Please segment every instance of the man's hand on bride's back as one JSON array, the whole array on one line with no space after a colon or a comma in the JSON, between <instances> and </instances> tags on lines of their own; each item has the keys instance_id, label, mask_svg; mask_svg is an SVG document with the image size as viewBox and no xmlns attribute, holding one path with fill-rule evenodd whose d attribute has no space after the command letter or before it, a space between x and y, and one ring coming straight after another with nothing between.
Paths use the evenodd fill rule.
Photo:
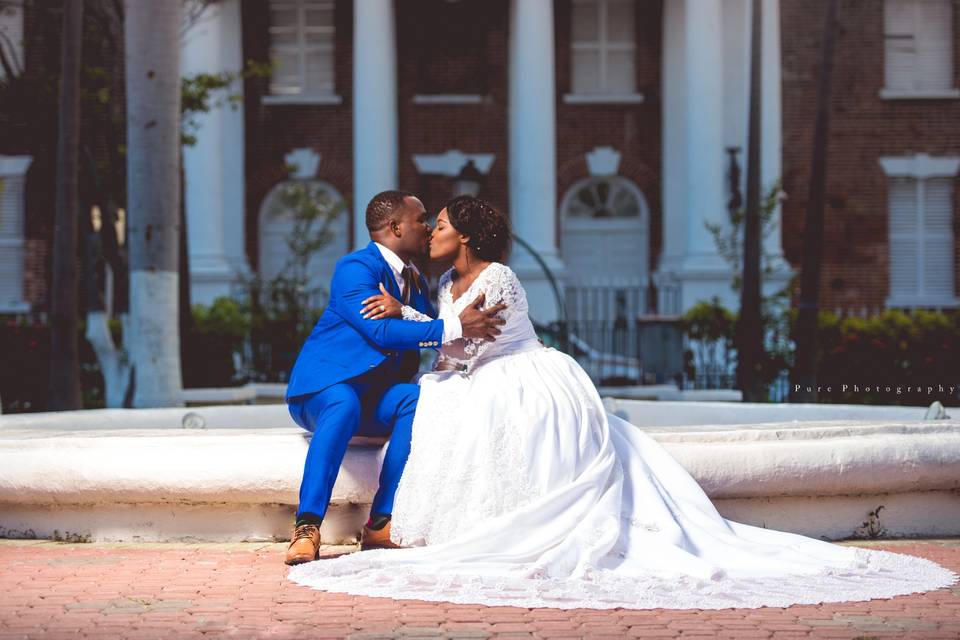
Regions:
<instances>
[{"instance_id":1,"label":"man's hand on bride's back","mask_svg":"<svg viewBox=\"0 0 960 640\"><path fill-rule=\"evenodd\" d=\"M361 314L364 319L381 320L379 319L393 318L398 319L403 317L402 310L402 304L387 291L381 282L379 285L380 294L369 297L362 302Z\"/></svg>"},{"instance_id":2,"label":"man's hand on bride's back","mask_svg":"<svg viewBox=\"0 0 960 640\"><path fill-rule=\"evenodd\" d=\"M459 317L462 328L462 334L464 338L492 340L502 332L498 327L505 324L505 320L495 316L501 311L507 308L506 304L500 303L486 309L481 308L485 299L485 293L480 293L477 298L460 313Z\"/></svg>"}]
</instances>

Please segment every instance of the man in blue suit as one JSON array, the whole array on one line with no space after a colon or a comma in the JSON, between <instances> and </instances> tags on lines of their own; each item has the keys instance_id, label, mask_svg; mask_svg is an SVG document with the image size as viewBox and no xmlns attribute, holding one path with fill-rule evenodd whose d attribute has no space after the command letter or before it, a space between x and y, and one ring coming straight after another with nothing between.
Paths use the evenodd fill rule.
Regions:
<instances>
[{"instance_id":1,"label":"man in blue suit","mask_svg":"<svg viewBox=\"0 0 960 640\"><path fill-rule=\"evenodd\" d=\"M291 417L312 435L302 477L295 530L285 560L288 565L316 560L320 543L320 527L350 438L355 435L390 437L379 479L380 483L363 536L364 547L389 546L390 516L398 483L410 449L412 424L420 387L409 382L419 367L419 348L435 348L459 337L494 339L504 321L495 317L504 304L481 310L482 295L456 318L439 319L430 301L427 283L412 261L429 255L430 230L424 205L410 193L387 190L373 197L366 210L366 224L372 240L367 247L339 259L331 282L329 304L303 346L291 372L286 397ZM367 300L381 293L381 286L405 306L404 317L414 316L413 310L434 319L428 322L397 319L375 319Z\"/></svg>"}]
</instances>

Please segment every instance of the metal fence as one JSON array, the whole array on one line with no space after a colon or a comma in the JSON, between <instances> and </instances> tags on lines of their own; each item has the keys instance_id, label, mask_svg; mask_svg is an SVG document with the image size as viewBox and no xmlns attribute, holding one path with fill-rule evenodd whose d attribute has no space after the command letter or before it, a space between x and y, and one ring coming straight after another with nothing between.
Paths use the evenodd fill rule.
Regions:
<instances>
[{"instance_id":1,"label":"metal fence","mask_svg":"<svg viewBox=\"0 0 960 640\"><path fill-rule=\"evenodd\" d=\"M679 292L676 287L655 287L633 282L603 284L571 284L564 288L565 318L546 330L555 343L576 359L598 385L627 385L670 381L682 368L682 340L678 324Z\"/></svg>"},{"instance_id":2,"label":"metal fence","mask_svg":"<svg viewBox=\"0 0 960 640\"><path fill-rule=\"evenodd\" d=\"M721 340L710 341L694 340L684 337L684 351L688 353L690 366L684 369L695 371L695 375L689 376L684 372L680 386L689 389L736 389L737 351L731 341ZM767 388L767 397L770 402L785 402L789 396L789 370L785 369L780 371ZM794 346L789 336L774 330L767 330L764 336L764 347L767 352L792 351Z\"/></svg>"}]
</instances>

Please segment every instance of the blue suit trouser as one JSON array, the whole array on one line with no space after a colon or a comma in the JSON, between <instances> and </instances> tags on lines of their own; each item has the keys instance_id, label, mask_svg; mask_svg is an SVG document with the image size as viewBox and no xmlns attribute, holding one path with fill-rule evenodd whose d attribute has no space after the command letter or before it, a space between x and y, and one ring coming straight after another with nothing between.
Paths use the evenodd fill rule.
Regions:
<instances>
[{"instance_id":1,"label":"blue suit trouser","mask_svg":"<svg viewBox=\"0 0 960 640\"><path fill-rule=\"evenodd\" d=\"M325 515L336 479L350 440L354 435L373 437L390 437L379 479L379 488L373 500L371 514L391 514L401 475L410 451L414 415L419 394L419 385L406 383L396 384L396 377L389 375L393 363L389 361L367 374L333 385L315 393L288 399L288 406L291 416L297 424L313 434L308 448L299 495L298 519L306 515L321 519Z\"/></svg>"}]
</instances>

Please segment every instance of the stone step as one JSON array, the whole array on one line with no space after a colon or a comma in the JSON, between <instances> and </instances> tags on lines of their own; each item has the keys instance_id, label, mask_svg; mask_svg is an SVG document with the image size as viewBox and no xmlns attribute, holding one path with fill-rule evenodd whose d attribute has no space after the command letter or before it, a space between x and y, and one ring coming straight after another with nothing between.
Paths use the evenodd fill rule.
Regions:
<instances>
[{"instance_id":1,"label":"stone step","mask_svg":"<svg viewBox=\"0 0 960 640\"><path fill-rule=\"evenodd\" d=\"M38 428L20 416L0 417L0 536L109 541L218 541L281 540L290 534L309 434L290 426L250 427L269 406L226 407L204 417L215 427L197 428L158 427L157 410L120 410L134 426L122 427L114 414L100 413L99 428L93 411L58 415L59 428L40 420ZM644 428L694 476L724 515L732 520L827 538L960 535L960 421L830 421ZM323 526L324 542L348 544L356 540L377 485L381 440L355 438L351 443L333 491L332 506ZM221 422L232 415L240 426L228 428Z\"/></svg>"}]
</instances>

